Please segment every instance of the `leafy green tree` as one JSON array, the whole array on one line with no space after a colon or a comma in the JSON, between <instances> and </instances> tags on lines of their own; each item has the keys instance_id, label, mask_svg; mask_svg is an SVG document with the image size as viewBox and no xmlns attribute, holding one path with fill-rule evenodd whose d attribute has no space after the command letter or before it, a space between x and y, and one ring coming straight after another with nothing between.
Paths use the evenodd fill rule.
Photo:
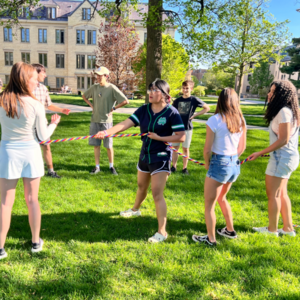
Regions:
<instances>
[{"instance_id":1,"label":"leafy green tree","mask_svg":"<svg viewBox=\"0 0 300 300\"><path fill-rule=\"evenodd\" d=\"M199 85L199 81L197 77L193 75L191 77L192 81L193 80L195 88L196 87Z\"/></svg>"},{"instance_id":2,"label":"leafy green tree","mask_svg":"<svg viewBox=\"0 0 300 300\"><path fill-rule=\"evenodd\" d=\"M216 69L209 69L203 76L202 81L207 88L209 90L213 90L222 89L226 87L234 87L235 81L235 76L234 74L226 73L220 70Z\"/></svg>"},{"instance_id":3,"label":"leafy green tree","mask_svg":"<svg viewBox=\"0 0 300 300\"><path fill-rule=\"evenodd\" d=\"M300 38L294 38L293 41L294 47L292 47L288 49L287 50L288 55L291 57L291 61L288 66L284 66L281 68L280 69L282 73L290 74L289 79L299 90L300 88ZM298 72L298 76L297 80L295 80L291 79L291 75L295 75L293 74L297 72Z\"/></svg>"},{"instance_id":4,"label":"leafy green tree","mask_svg":"<svg viewBox=\"0 0 300 300\"><path fill-rule=\"evenodd\" d=\"M288 29L286 25L288 21L280 22L274 22L271 18L263 6L270 0L233 0L226 7L226 11L222 11L222 17L218 19L218 24L214 23L210 24L205 23L201 23L201 28L194 34L195 38L192 46L195 54L200 59L214 61L213 66L228 73L238 76L238 83L237 92L240 93L243 76L245 72L245 67L251 63L255 64L261 61L268 61L270 57L279 61L280 55L275 50L282 47L288 38Z\"/></svg>"},{"instance_id":5,"label":"leafy green tree","mask_svg":"<svg viewBox=\"0 0 300 300\"><path fill-rule=\"evenodd\" d=\"M271 73L270 70L270 66L269 62L264 61L262 62L261 62L259 66L255 67L252 75L249 80L250 88L251 86L251 92L255 94L257 94L259 90L269 86L274 79L274 77Z\"/></svg>"},{"instance_id":6,"label":"leafy green tree","mask_svg":"<svg viewBox=\"0 0 300 300\"><path fill-rule=\"evenodd\" d=\"M181 85L185 78L186 73L189 67L189 57L181 44L174 40L171 36L167 35L162 35L162 73L161 78L169 83L171 91L177 89L181 88ZM142 71L138 85L140 91L145 92L147 88L146 79L146 73L147 51L147 47L146 43L140 47L142 47L141 56L137 63L132 65L134 72ZM152 82L153 80L156 78L152 78Z\"/></svg>"}]
</instances>

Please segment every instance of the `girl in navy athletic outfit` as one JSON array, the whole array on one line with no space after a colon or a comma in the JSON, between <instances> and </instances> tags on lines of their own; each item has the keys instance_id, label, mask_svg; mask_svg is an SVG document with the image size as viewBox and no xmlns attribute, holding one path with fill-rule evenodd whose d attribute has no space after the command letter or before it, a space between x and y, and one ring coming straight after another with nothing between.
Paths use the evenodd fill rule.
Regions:
<instances>
[{"instance_id":1,"label":"girl in navy athletic outfit","mask_svg":"<svg viewBox=\"0 0 300 300\"><path fill-rule=\"evenodd\" d=\"M163 142L183 142L185 139L185 128L178 112L174 107L170 105L169 85L163 80L157 79L149 85L149 104L144 105L139 108L126 120L105 131L101 131L97 133L96 137L102 139L108 134L114 134L125 130L133 126L140 126L141 133L149 133L149 135L141 138L143 142L140 155L139 161L137 165L138 173L138 189L135 202L133 208L119 213L124 217L141 216L140 207L147 195L148 188L151 180L152 192L156 208L156 212L158 221L158 232L147 241L155 243L161 242L167 239L166 224L167 206L163 194L167 178L170 173L170 164L172 157L172 150Z\"/></svg>"}]
</instances>

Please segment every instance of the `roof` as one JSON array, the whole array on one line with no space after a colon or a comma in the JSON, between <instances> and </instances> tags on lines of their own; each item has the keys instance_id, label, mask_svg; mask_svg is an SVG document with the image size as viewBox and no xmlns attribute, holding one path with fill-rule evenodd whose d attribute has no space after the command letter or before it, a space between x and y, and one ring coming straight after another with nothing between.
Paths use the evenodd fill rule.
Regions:
<instances>
[{"instance_id":1,"label":"roof","mask_svg":"<svg viewBox=\"0 0 300 300\"><path fill-rule=\"evenodd\" d=\"M279 55L284 55L284 56L281 60L281 62L287 62L291 61L291 57L288 55L286 51L291 48L293 48L296 46L294 45L290 45L288 46L281 51L279 50L278 50L274 52L278 54L279 53L281 54ZM275 60L272 58L269 59L270 62L275 63Z\"/></svg>"}]
</instances>

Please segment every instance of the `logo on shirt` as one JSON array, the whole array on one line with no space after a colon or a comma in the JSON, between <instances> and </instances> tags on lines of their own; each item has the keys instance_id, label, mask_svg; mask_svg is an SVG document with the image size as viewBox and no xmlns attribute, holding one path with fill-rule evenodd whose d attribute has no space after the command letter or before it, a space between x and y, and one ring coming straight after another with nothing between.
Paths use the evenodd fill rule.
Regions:
<instances>
[{"instance_id":1,"label":"logo on shirt","mask_svg":"<svg viewBox=\"0 0 300 300\"><path fill-rule=\"evenodd\" d=\"M191 106L191 102L180 101L178 104L178 112L182 115L189 114L189 113Z\"/></svg>"},{"instance_id":2,"label":"logo on shirt","mask_svg":"<svg viewBox=\"0 0 300 300\"><path fill-rule=\"evenodd\" d=\"M158 121L158 125L165 125L166 123L166 118L165 117L161 117Z\"/></svg>"},{"instance_id":3,"label":"logo on shirt","mask_svg":"<svg viewBox=\"0 0 300 300\"><path fill-rule=\"evenodd\" d=\"M165 152L161 152L156 154L158 155L156 156L162 157L160 156L165 156L169 155Z\"/></svg>"}]
</instances>

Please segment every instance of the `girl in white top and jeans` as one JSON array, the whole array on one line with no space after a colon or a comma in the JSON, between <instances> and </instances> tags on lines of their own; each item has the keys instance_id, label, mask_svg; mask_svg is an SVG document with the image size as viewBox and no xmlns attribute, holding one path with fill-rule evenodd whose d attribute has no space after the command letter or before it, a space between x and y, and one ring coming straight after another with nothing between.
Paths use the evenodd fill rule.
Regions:
<instances>
[{"instance_id":1,"label":"girl in white top and jeans","mask_svg":"<svg viewBox=\"0 0 300 300\"><path fill-rule=\"evenodd\" d=\"M215 210L214 212L216 202L218 201L226 222L226 227L222 229L218 229L217 233L228 238L237 238L237 234L234 230L231 208L226 198L226 196L230 189L232 184L236 180L240 173L240 164L239 157L244 151L246 147L246 124L239 106L239 98L235 91L231 88L225 88L221 93L218 100L216 111L214 116L210 117L206 124L206 140L204 150L205 167L208 171L206 176L204 189L205 207L205 218L208 234L205 236L192 235L195 242L202 243L212 246L216 246L215 229L216 221Z\"/></svg>"},{"instance_id":2,"label":"girl in white top and jeans","mask_svg":"<svg viewBox=\"0 0 300 300\"><path fill-rule=\"evenodd\" d=\"M5 89L0 95L0 118L2 134L1 134L0 157L0 186L1 196L0 219L0 260L8 255L4 249L5 240L10 226L12 208L15 197L16 186L19 178L23 178L25 198L29 213L29 221L32 234L32 252L41 252L43 241L39 238L41 221L41 215L38 200L38 194L40 181L40 177L44 175L44 167L40 147L34 132L36 128L39 139L44 140L48 139L54 131L60 120L60 116L54 114L51 119L51 123L47 128L44 107L39 101L35 99L32 93L35 89L38 83L37 79L38 75L34 67L19 61L12 67L9 83Z\"/></svg>"},{"instance_id":3,"label":"girl in white top and jeans","mask_svg":"<svg viewBox=\"0 0 300 300\"><path fill-rule=\"evenodd\" d=\"M272 234L276 236L283 234L292 236L296 235L293 229L291 205L291 202L288 196L287 187L289 178L293 171L297 169L299 162L298 141L300 120L298 98L295 86L289 81L274 81L271 85L270 91L267 97L268 106L265 114L265 118L269 126L270 146L249 156L249 160L254 160L263 154L270 153L270 157L266 172L266 190L268 198L269 224L267 227L254 227L253 230L258 232ZM284 227L278 230L278 222L280 211L282 216Z\"/></svg>"}]
</instances>

